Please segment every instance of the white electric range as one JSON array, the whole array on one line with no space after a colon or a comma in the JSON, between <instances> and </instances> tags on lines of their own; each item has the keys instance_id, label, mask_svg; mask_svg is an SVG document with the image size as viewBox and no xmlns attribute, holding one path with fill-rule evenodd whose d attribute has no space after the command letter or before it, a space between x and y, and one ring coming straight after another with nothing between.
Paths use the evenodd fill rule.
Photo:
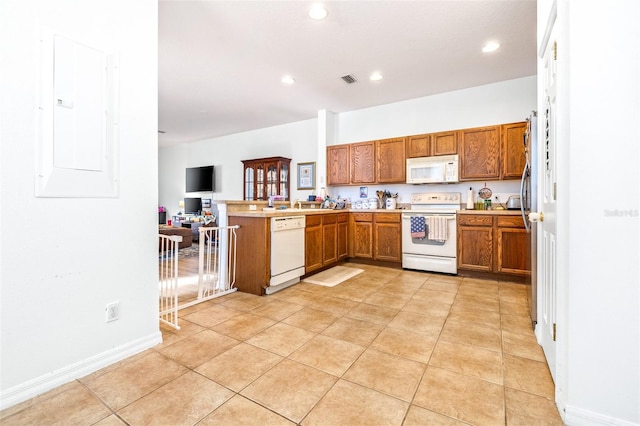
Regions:
<instances>
[{"instance_id":1,"label":"white electric range","mask_svg":"<svg viewBox=\"0 0 640 426\"><path fill-rule=\"evenodd\" d=\"M457 192L412 193L410 210L402 212L402 267L417 270L457 274L457 245L456 212L460 209L461 193ZM434 237L431 227L437 227L438 231ZM424 223L424 236L421 235L421 223ZM414 228L412 233L412 223Z\"/></svg>"}]
</instances>

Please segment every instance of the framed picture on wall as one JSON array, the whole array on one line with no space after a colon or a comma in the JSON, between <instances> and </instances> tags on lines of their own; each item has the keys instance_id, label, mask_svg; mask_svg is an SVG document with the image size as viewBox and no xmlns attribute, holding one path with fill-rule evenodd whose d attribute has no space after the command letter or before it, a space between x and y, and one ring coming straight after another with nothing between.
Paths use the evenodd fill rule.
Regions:
<instances>
[{"instance_id":1,"label":"framed picture on wall","mask_svg":"<svg viewBox=\"0 0 640 426\"><path fill-rule=\"evenodd\" d=\"M307 163L297 163L297 189L315 189L316 178L315 169L316 162L311 162Z\"/></svg>"},{"instance_id":2,"label":"framed picture on wall","mask_svg":"<svg viewBox=\"0 0 640 426\"><path fill-rule=\"evenodd\" d=\"M211 199L202 199L202 208L211 208Z\"/></svg>"}]
</instances>

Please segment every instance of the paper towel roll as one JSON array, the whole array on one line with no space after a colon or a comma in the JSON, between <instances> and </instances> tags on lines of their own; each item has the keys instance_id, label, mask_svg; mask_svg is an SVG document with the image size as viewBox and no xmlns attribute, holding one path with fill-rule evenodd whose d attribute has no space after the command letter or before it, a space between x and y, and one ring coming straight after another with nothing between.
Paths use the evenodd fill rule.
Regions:
<instances>
[{"instance_id":1,"label":"paper towel roll","mask_svg":"<svg viewBox=\"0 0 640 426\"><path fill-rule=\"evenodd\" d=\"M473 210L474 208L474 193L472 188L470 187L467 198L466 207L467 210Z\"/></svg>"}]
</instances>

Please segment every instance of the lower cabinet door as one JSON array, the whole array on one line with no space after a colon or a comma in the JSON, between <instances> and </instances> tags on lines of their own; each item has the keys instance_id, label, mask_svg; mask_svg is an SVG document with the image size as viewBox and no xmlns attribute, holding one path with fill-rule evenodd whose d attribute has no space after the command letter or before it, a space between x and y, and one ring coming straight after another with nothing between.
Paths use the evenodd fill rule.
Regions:
<instances>
[{"instance_id":1,"label":"lower cabinet door","mask_svg":"<svg viewBox=\"0 0 640 426\"><path fill-rule=\"evenodd\" d=\"M528 256L529 236L525 229L511 228L497 228L496 233L497 239L496 243L497 247L496 254L496 272L506 273L520 275L530 275L530 256Z\"/></svg>"},{"instance_id":2,"label":"lower cabinet door","mask_svg":"<svg viewBox=\"0 0 640 426\"><path fill-rule=\"evenodd\" d=\"M376 223L375 228L375 248L374 259L395 262L402 262L401 251L401 225L398 223Z\"/></svg>"},{"instance_id":3,"label":"lower cabinet door","mask_svg":"<svg viewBox=\"0 0 640 426\"><path fill-rule=\"evenodd\" d=\"M373 222L354 222L353 229L353 257L362 258L373 259Z\"/></svg>"},{"instance_id":4,"label":"lower cabinet door","mask_svg":"<svg viewBox=\"0 0 640 426\"><path fill-rule=\"evenodd\" d=\"M322 228L321 224L316 226L308 227L305 230L305 274L323 267L323 259Z\"/></svg>"},{"instance_id":5,"label":"lower cabinet door","mask_svg":"<svg viewBox=\"0 0 640 426\"><path fill-rule=\"evenodd\" d=\"M325 223L323 226L323 266L325 266L337 262L337 232L336 234L337 228L335 221L335 217L333 217L333 223Z\"/></svg>"},{"instance_id":6,"label":"lower cabinet door","mask_svg":"<svg viewBox=\"0 0 640 426\"><path fill-rule=\"evenodd\" d=\"M338 260L342 260L348 257L348 223L346 220L342 222L339 221L337 225L337 252Z\"/></svg>"},{"instance_id":7,"label":"lower cabinet door","mask_svg":"<svg viewBox=\"0 0 640 426\"><path fill-rule=\"evenodd\" d=\"M493 227L478 227L460 226L458 229L458 267L460 268L480 271L491 272L493 267Z\"/></svg>"}]
</instances>

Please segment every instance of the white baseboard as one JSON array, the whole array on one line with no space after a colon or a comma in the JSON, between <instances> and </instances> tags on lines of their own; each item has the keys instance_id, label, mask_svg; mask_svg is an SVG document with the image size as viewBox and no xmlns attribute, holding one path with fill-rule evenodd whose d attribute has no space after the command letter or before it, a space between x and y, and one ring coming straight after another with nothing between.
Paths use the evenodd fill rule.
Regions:
<instances>
[{"instance_id":1,"label":"white baseboard","mask_svg":"<svg viewBox=\"0 0 640 426\"><path fill-rule=\"evenodd\" d=\"M608 416L595 412L568 405L564 411L563 421L570 426L640 426L640 423L638 423Z\"/></svg>"},{"instance_id":2,"label":"white baseboard","mask_svg":"<svg viewBox=\"0 0 640 426\"><path fill-rule=\"evenodd\" d=\"M158 331L149 335L114 348L107 351L41 376L0 392L0 411L39 395L45 392L94 372L100 369L150 348L162 342L162 332Z\"/></svg>"}]
</instances>

